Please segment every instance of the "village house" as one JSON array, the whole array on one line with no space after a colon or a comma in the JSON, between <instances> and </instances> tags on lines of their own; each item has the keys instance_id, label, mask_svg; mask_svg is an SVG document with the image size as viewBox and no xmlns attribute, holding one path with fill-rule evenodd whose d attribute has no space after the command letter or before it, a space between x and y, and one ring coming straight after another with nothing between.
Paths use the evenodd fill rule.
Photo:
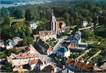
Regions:
<instances>
[{"instance_id":1,"label":"village house","mask_svg":"<svg viewBox=\"0 0 106 73\"><path fill-rule=\"evenodd\" d=\"M15 67L26 65L24 64L29 64L30 62L34 60L38 60L38 57L32 54L26 53L21 53L17 55L13 54L11 54L11 56L7 58L8 60L8 62L12 63L13 69L13 71L16 71L18 69ZM33 69L32 63L31 65L31 69Z\"/></svg>"},{"instance_id":2,"label":"village house","mask_svg":"<svg viewBox=\"0 0 106 73\"><path fill-rule=\"evenodd\" d=\"M55 32L51 31L39 31L39 35L41 39L45 41L50 38L54 38L57 39L57 36Z\"/></svg>"},{"instance_id":3,"label":"village house","mask_svg":"<svg viewBox=\"0 0 106 73\"><path fill-rule=\"evenodd\" d=\"M69 67L73 66L74 68L74 70L78 70L79 72L83 71L81 72L89 72L93 71L94 67L95 66L91 64L87 64L85 63L80 61L76 61L71 59L68 59L67 62L68 65L71 65Z\"/></svg>"},{"instance_id":4,"label":"village house","mask_svg":"<svg viewBox=\"0 0 106 73\"><path fill-rule=\"evenodd\" d=\"M12 63L13 71L21 71L21 72L25 71L34 70L38 72L44 71L46 68L47 67L49 67L49 65L54 66L54 65L55 64L50 61L49 60L48 56L44 55L40 55L36 53L38 52L35 52L35 48L34 48L30 45L31 46L24 48L29 51L26 52L17 54L17 55L12 53L9 57L7 57L8 62L11 63ZM52 50L51 48L48 48L48 51L49 55ZM56 71L56 68L54 67L53 66L53 71ZM50 69L49 71L51 72L52 70Z\"/></svg>"},{"instance_id":5,"label":"village house","mask_svg":"<svg viewBox=\"0 0 106 73\"><path fill-rule=\"evenodd\" d=\"M69 43L68 48L70 48L72 50L83 50L87 49L88 44L86 43L81 42L81 33L82 32L78 31L73 35L71 35L67 41L65 41Z\"/></svg>"},{"instance_id":6,"label":"village house","mask_svg":"<svg viewBox=\"0 0 106 73\"><path fill-rule=\"evenodd\" d=\"M0 40L0 47L5 48L6 46L6 49L11 49L15 46L21 41L24 40L19 37L14 37L14 38L6 40L6 42L5 42L2 40Z\"/></svg>"},{"instance_id":7,"label":"village house","mask_svg":"<svg viewBox=\"0 0 106 73\"><path fill-rule=\"evenodd\" d=\"M33 67L37 64L36 63L33 65L32 61L38 61L39 59L34 50L32 47L26 47L30 49L25 49L30 51L26 52L17 54L19 55L13 54L12 54L8 57L7 58L8 62L12 63L13 69L13 71L17 71L18 68L17 67L23 66L28 64L29 66L30 64L31 69L30 67L31 70L35 68ZM27 69L26 68L26 70L27 70Z\"/></svg>"}]
</instances>

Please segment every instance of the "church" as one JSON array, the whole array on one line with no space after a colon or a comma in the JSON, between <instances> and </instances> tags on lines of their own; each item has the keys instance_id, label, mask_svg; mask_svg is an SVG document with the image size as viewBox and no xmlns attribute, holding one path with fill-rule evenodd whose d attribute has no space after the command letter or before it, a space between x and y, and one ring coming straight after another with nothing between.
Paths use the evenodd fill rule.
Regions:
<instances>
[{"instance_id":1,"label":"church","mask_svg":"<svg viewBox=\"0 0 106 73\"><path fill-rule=\"evenodd\" d=\"M57 20L56 17L55 18L53 11L52 13L51 16L52 14L51 19L51 27L50 25L51 29L52 30L45 31L45 30L43 31L39 31L39 35L41 39L46 40L50 38L55 38L56 39L57 38L57 34L64 32L65 32L66 28L66 25L64 21L62 20Z\"/></svg>"}]
</instances>

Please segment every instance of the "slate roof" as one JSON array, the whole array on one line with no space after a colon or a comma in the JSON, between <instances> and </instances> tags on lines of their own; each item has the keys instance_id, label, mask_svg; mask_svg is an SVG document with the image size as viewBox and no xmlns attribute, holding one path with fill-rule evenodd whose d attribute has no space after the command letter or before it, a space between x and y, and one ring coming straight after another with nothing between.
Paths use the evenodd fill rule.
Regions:
<instances>
[{"instance_id":1,"label":"slate roof","mask_svg":"<svg viewBox=\"0 0 106 73\"><path fill-rule=\"evenodd\" d=\"M78 44L79 39L80 41L81 36L81 32L79 31L74 34L75 35L70 36L69 41L70 39L70 43L73 43Z\"/></svg>"}]
</instances>

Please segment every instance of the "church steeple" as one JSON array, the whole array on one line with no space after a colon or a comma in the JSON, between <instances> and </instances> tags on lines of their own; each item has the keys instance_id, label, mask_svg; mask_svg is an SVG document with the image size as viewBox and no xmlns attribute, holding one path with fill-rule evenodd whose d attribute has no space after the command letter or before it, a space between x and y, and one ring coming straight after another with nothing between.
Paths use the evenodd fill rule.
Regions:
<instances>
[{"instance_id":1,"label":"church steeple","mask_svg":"<svg viewBox=\"0 0 106 73\"><path fill-rule=\"evenodd\" d=\"M51 13L53 17L54 15L53 9L52 8L52 12Z\"/></svg>"},{"instance_id":2,"label":"church steeple","mask_svg":"<svg viewBox=\"0 0 106 73\"><path fill-rule=\"evenodd\" d=\"M56 16L55 18L54 14L52 9L52 18L51 25L51 29L52 31L56 31Z\"/></svg>"}]
</instances>

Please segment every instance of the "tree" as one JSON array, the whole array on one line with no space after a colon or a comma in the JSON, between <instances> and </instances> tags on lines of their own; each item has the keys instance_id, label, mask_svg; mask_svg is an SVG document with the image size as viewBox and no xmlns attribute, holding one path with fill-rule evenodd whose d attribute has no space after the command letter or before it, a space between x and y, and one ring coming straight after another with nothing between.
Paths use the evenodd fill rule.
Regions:
<instances>
[{"instance_id":1,"label":"tree","mask_svg":"<svg viewBox=\"0 0 106 73\"><path fill-rule=\"evenodd\" d=\"M6 50L3 52L6 56L10 56L12 54L10 53L18 54L21 52L15 49L17 48L11 48L13 49Z\"/></svg>"},{"instance_id":2,"label":"tree","mask_svg":"<svg viewBox=\"0 0 106 73\"><path fill-rule=\"evenodd\" d=\"M11 28L13 30L15 30L13 32L15 36L22 37L22 38L26 36L30 36L31 34L30 30L29 29L28 25L27 25L23 22L15 22L17 23L12 23Z\"/></svg>"},{"instance_id":3,"label":"tree","mask_svg":"<svg viewBox=\"0 0 106 73\"><path fill-rule=\"evenodd\" d=\"M23 11L21 9L17 8L15 9L14 9L12 14L13 14L14 17L18 19L23 17Z\"/></svg>"},{"instance_id":4,"label":"tree","mask_svg":"<svg viewBox=\"0 0 106 73\"><path fill-rule=\"evenodd\" d=\"M105 27L106 27L106 11L103 11L101 15L99 17L99 24Z\"/></svg>"},{"instance_id":5,"label":"tree","mask_svg":"<svg viewBox=\"0 0 106 73\"><path fill-rule=\"evenodd\" d=\"M4 65L1 67L1 71L6 72L12 72L13 71L12 68L12 64L7 62L7 60Z\"/></svg>"},{"instance_id":6,"label":"tree","mask_svg":"<svg viewBox=\"0 0 106 73\"><path fill-rule=\"evenodd\" d=\"M99 27L101 28L96 28L95 33L97 36L102 36L100 37L106 38L106 28L104 27Z\"/></svg>"},{"instance_id":7,"label":"tree","mask_svg":"<svg viewBox=\"0 0 106 73\"><path fill-rule=\"evenodd\" d=\"M3 24L2 22L3 26L7 25L5 26L10 26L10 18L7 16L5 16L4 19Z\"/></svg>"},{"instance_id":8,"label":"tree","mask_svg":"<svg viewBox=\"0 0 106 73\"><path fill-rule=\"evenodd\" d=\"M33 20L33 15L32 17L31 11L32 10L29 9L25 10L25 19L26 21L30 21Z\"/></svg>"},{"instance_id":9,"label":"tree","mask_svg":"<svg viewBox=\"0 0 106 73\"><path fill-rule=\"evenodd\" d=\"M86 19L88 22L88 23L92 22L92 18L89 16L87 16Z\"/></svg>"},{"instance_id":10,"label":"tree","mask_svg":"<svg viewBox=\"0 0 106 73\"><path fill-rule=\"evenodd\" d=\"M4 38L4 39L8 39L14 37L14 33L12 29L10 28L5 28L7 29L3 29L1 33Z\"/></svg>"},{"instance_id":11,"label":"tree","mask_svg":"<svg viewBox=\"0 0 106 73\"><path fill-rule=\"evenodd\" d=\"M9 16L9 12L7 8L1 8L0 11L0 16L5 17Z\"/></svg>"},{"instance_id":12,"label":"tree","mask_svg":"<svg viewBox=\"0 0 106 73\"><path fill-rule=\"evenodd\" d=\"M67 25L71 24L70 23L69 19L70 21L70 14L68 12L64 14L64 18L65 20Z\"/></svg>"},{"instance_id":13,"label":"tree","mask_svg":"<svg viewBox=\"0 0 106 73\"><path fill-rule=\"evenodd\" d=\"M40 30L44 30L46 27L45 22L43 21L38 21L37 24L38 25L37 29Z\"/></svg>"},{"instance_id":14,"label":"tree","mask_svg":"<svg viewBox=\"0 0 106 73\"><path fill-rule=\"evenodd\" d=\"M29 36L27 36L23 38L23 45L28 45L33 43L33 38Z\"/></svg>"},{"instance_id":15,"label":"tree","mask_svg":"<svg viewBox=\"0 0 106 73\"><path fill-rule=\"evenodd\" d=\"M9 17L5 17L3 22L4 23L0 24L0 31L1 37L4 37L4 39L7 39L12 37L13 33L13 31L11 29L10 25L10 21Z\"/></svg>"},{"instance_id":16,"label":"tree","mask_svg":"<svg viewBox=\"0 0 106 73\"><path fill-rule=\"evenodd\" d=\"M79 27L80 26L76 26L72 32L71 34L73 35L78 31Z\"/></svg>"},{"instance_id":17,"label":"tree","mask_svg":"<svg viewBox=\"0 0 106 73\"><path fill-rule=\"evenodd\" d=\"M0 59L5 58L8 56L3 52L0 52Z\"/></svg>"},{"instance_id":18,"label":"tree","mask_svg":"<svg viewBox=\"0 0 106 73\"><path fill-rule=\"evenodd\" d=\"M89 30L90 31L85 30L83 31L82 32L82 38L83 38L87 40L91 37L94 37L94 32Z\"/></svg>"}]
</instances>

